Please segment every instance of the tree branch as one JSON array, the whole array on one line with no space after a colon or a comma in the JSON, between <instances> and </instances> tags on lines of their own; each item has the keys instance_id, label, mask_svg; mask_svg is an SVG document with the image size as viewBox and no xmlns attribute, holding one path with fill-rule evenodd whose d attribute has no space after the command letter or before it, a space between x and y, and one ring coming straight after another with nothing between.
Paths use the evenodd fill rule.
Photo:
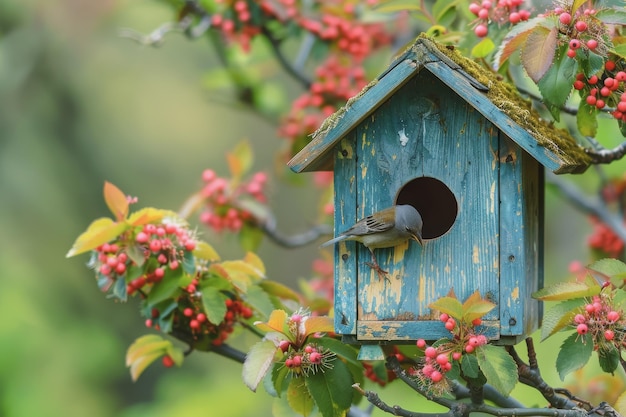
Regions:
<instances>
[{"instance_id":1,"label":"tree branch","mask_svg":"<svg viewBox=\"0 0 626 417\"><path fill-rule=\"evenodd\" d=\"M614 148L609 150L605 148L597 149L593 149L585 148L585 152L592 157L592 164L608 164L622 158L626 155L626 142L622 142L621 144Z\"/></svg>"},{"instance_id":2,"label":"tree branch","mask_svg":"<svg viewBox=\"0 0 626 417\"><path fill-rule=\"evenodd\" d=\"M211 349L211 351L219 355L230 359L240 363L244 363L246 357L245 353L226 344L222 344Z\"/></svg>"},{"instance_id":3,"label":"tree branch","mask_svg":"<svg viewBox=\"0 0 626 417\"><path fill-rule=\"evenodd\" d=\"M272 241L280 246L287 248L294 248L303 246L313 242L322 236L328 235L332 235L332 229L329 225L321 224L313 226L307 231L294 235L287 236L281 233L277 230L275 218L269 216L263 221L261 221L259 225L262 230Z\"/></svg>"},{"instance_id":4,"label":"tree branch","mask_svg":"<svg viewBox=\"0 0 626 417\"><path fill-rule=\"evenodd\" d=\"M621 218L608 210L606 205L599 199L593 199L583 194L581 190L576 187L573 183L562 179L556 175L548 173L546 177L547 182L555 187L575 207L585 213L593 215L613 230L614 232L621 240L626 242L626 229Z\"/></svg>"}]
</instances>

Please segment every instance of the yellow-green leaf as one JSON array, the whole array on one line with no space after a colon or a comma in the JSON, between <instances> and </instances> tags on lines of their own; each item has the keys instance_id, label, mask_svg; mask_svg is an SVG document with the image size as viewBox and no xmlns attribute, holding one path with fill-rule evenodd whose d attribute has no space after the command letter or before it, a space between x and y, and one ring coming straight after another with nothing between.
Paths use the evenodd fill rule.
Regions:
<instances>
[{"instance_id":1,"label":"yellow-green leaf","mask_svg":"<svg viewBox=\"0 0 626 417\"><path fill-rule=\"evenodd\" d=\"M253 252L247 252L243 260L256 269L259 277L265 277L266 270L263 261Z\"/></svg>"},{"instance_id":2,"label":"yellow-green leaf","mask_svg":"<svg viewBox=\"0 0 626 417\"><path fill-rule=\"evenodd\" d=\"M148 207L139 210L131 214L127 220L127 223L133 226L139 226L151 223L161 222L164 218L169 217L167 218L178 219L178 214L172 211Z\"/></svg>"},{"instance_id":3,"label":"yellow-green leaf","mask_svg":"<svg viewBox=\"0 0 626 417\"><path fill-rule=\"evenodd\" d=\"M281 333L291 338L292 336L290 332L286 323L287 319L287 313L283 310L274 310L270 315L267 323L261 322L255 322L254 325L258 327L261 331L271 332L273 331Z\"/></svg>"},{"instance_id":4,"label":"yellow-green leaf","mask_svg":"<svg viewBox=\"0 0 626 417\"><path fill-rule=\"evenodd\" d=\"M253 153L248 141L244 140L238 144L232 152L227 153L226 157L232 177L237 180L247 173L251 167L253 162Z\"/></svg>"},{"instance_id":5,"label":"yellow-green leaf","mask_svg":"<svg viewBox=\"0 0 626 417\"><path fill-rule=\"evenodd\" d=\"M193 251L193 255L197 258L211 262L220 261L220 256L211 245L203 241L197 242L195 250Z\"/></svg>"},{"instance_id":6,"label":"yellow-green leaf","mask_svg":"<svg viewBox=\"0 0 626 417\"><path fill-rule=\"evenodd\" d=\"M577 298L592 296L600 293L601 289L600 285L589 285L585 283L573 282L564 282L560 283L557 283L548 287L539 290L532 294L532 297L544 301L559 301Z\"/></svg>"},{"instance_id":7,"label":"yellow-green leaf","mask_svg":"<svg viewBox=\"0 0 626 417\"><path fill-rule=\"evenodd\" d=\"M305 378L292 378L289 383L287 390L287 401L291 408L297 413L305 417L309 416L312 413L315 403L308 390L305 384Z\"/></svg>"},{"instance_id":8,"label":"yellow-green leaf","mask_svg":"<svg viewBox=\"0 0 626 417\"><path fill-rule=\"evenodd\" d=\"M490 38L486 37L473 47L471 52L472 56L479 58L483 58L487 56L495 47L494 42Z\"/></svg>"},{"instance_id":9,"label":"yellow-green leaf","mask_svg":"<svg viewBox=\"0 0 626 417\"><path fill-rule=\"evenodd\" d=\"M118 237L122 233L126 230L127 226L123 223L117 223L109 218L99 218L101 219L94 220L82 234L77 238L72 247L68 252L66 257L74 256L91 250Z\"/></svg>"},{"instance_id":10,"label":"yellow-green leaf","mask_svg":"<svg viewBox=\"0 0 626 417\"><path fill-rule=\"evenodd\" d=\"M334 323L333 319L327 316L309 316L304 320L305 336L307 336L316 333L326 333L334 331Z\"/></svg>"},{"instance_id":11,"label":"yellow-green leaf","mask_svg":"<svg viewBox=\"0 0 626 417\"><path fill-rule=\"evenodd\" d=\"M125 194L121 190L111 183L105 180L104 189L104 198L107 205L110 210L118 221L121 221L127 217L129 210L129 203Z\"/></svg>"},{"instance_id":12,"label":"yellow-green leaf","mask_svg":"<svg viewBox=\"0 0 626 417\"><path fill-rule=\"evenodd\" d=\"M457 320L461 320L463 315L463 307L459 300L455 298L451 297L443 297L439 299L428 305L429 308L440 312L445 313Z\"/></svg>"},{"instance_id":13,"label":"yellow-green leaf","mask_svg":"<svg viewBox=\"0 0 626 417\"><path fill-rule=\"evenodd\" d=\"M252 265L242 260L236 260L234 261L225 261L220 264L222 268L227 274L227 278L240 290L245 291L248 286L262 278L257 269Z\"/></svg>"},{"instance_id":14,"label":"yellow-green leaf","mask_svg":"<svg viewBox=\"0 0 626 417\"><path fill-rule=\"evenodd\" d=\"M270 368L277 352L277 348L273 341L267 340L263 340L253 345L247 354L243 366L242 374L244 382L248 388L254 392L263 378Z\"/></svg>"},{"instance_id":15,"label":"yellow-green leaf","mask_svg":"<svg viewBox=\"0 0 626 417\"><path fill-rule=\"evenodd\" d=\"M130 371L132 380L136 381L144 370L157 359L165 354L169 354L178 366L182 361L182 352L176 352L180 349L175 348L169 340L164 339L158 335L147 335L139 338L128 348L126 358L126 366L130 367Z\"/></svg>"}]
</instances>

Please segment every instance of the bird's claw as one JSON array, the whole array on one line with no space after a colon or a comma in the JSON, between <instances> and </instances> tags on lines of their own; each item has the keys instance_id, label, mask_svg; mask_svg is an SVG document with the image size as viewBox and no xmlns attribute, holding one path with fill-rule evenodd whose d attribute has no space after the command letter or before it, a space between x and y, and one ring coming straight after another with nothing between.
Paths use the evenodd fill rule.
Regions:
<instances>
[{"instance_id":1,"label":"bird's claw","mask_svg":"<svg viewBox=\"0 0 626 417\"><path fill-rule=\"evenodd\" d=\"M375 264L370 262L366 262L366 265L373 269L377 272L379 279L383 280L383 278L391 284L391 282L388 276L388 271L383 270L378 264Z\"/></svg>"}]
</instances>

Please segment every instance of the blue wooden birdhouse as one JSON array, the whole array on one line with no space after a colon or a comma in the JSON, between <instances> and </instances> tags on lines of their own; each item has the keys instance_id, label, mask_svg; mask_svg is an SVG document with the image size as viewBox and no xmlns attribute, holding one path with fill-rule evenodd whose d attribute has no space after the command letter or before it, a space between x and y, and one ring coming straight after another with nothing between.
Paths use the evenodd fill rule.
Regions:
<instances>
[{"instance_id":1,"label":"blue wooden birdhouse","mask_svg":"<svg viewBox=\"0 0 626 417\"><path fill-rule=\"evenodd\" d=\"M295 172L334 170L335 232L341 233L363 217L395 204L411 204L420 212L423 219L423 247L414 241L393 248L376 250L378 262L388 273L388 279L381 279L366 263L371 259L367 248L353 240L335 244L335 331L349 341L360 344L438 339L450 334L427 305L453 291L461 301L477 290L498 306L483 319L483 330L489 338L503 344L516 343L537 328L541 319L541 306L530 295L543 284L544 167L558 174L583 172L589 165L589 157L568 133L545 122L513 88L456 51L421 36L373 82L323 123L309 144L288 163Z\"/></svg>"}]
</instances>

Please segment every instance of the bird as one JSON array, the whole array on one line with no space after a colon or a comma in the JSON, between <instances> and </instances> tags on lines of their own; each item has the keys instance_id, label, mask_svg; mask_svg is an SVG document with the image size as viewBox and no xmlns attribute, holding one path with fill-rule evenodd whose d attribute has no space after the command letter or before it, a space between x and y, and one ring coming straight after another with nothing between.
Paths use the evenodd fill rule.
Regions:
<instances>
[{"instance_id":1,"label":"bird","mask_svg":"<svg viewBox=\"0 0 626 417\"><path fill-rule=\"evenodd\" d=\"M394 205L370 215L358 221L348 229L334 238L324 243L319 247L325 247L344 240L353 240L362 243L371 253L372 261L365 264L377 272L380 277L387 279L387 272L380 267L376 259L374 249L381 248L393 247L412 239L423 245L422 232L423 223L421 215L412 205Z\"/></svg>"}]
</instances>

